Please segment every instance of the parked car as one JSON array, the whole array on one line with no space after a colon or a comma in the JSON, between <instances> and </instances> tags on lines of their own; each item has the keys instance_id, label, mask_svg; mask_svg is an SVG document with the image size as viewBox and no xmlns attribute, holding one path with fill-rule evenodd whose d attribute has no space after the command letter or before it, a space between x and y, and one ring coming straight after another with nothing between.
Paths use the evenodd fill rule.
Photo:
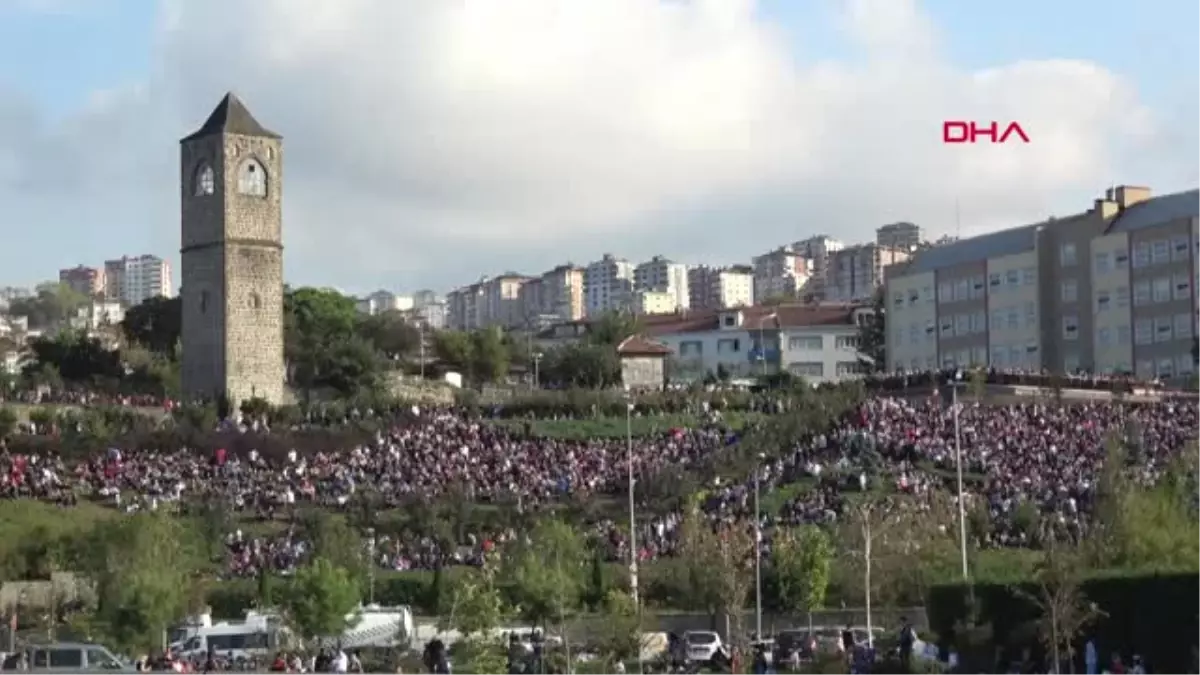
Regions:
<instances>
[{"instance_id":1,"label":"parked car","mask_svg":"<svg viewBox=\"0 0 1200 675\"><path fill-rule=\"evenodd\" d=\"M0 667L0 671L6 672L57 673L103 673L136 672L134 667L118 657L100 644L57 642L51 643L29 645L5 657Z\"/></svg>"}]
</instances>

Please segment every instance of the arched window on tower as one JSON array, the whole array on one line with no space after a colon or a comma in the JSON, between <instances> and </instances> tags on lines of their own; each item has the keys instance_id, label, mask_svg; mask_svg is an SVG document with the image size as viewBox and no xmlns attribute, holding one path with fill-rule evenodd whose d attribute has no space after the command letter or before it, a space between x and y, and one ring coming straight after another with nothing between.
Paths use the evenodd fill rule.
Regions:
<instances>
[{"instance_id":1,"label":"arched window on tower","mask_svg":"<svg viewBox=\"0 0 1200 675\"><path fill-rule=\"evenodd\" d=\"M238 189L240 194L259 197L265 197L267 190L267 178L266 171L260 163L253 159L248 159L240 166L238 178Z\"/></svg>"},{"instance_id":2,"label":"arched window on tower","mask_svg":"<svg viewBox=\"0 0 1200 675\"><path fill-rule=\"evenodd\" d=\"M194 196L201 196L212 195L215 190L215 177L213 169L208 163L202 163L197 169L194 176Z\"/></svg>"}]
</instances>

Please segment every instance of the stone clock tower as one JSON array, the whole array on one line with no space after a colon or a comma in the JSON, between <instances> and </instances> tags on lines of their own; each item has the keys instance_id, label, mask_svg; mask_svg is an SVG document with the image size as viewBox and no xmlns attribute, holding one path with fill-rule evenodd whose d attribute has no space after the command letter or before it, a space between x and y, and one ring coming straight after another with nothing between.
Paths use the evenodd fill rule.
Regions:
<instances>
[{"instance_id":1,"label":"stone clock tower","mask_svg":"<svg viewBox=\"0 0 1200 675\"><path fill-rule=\"evenodd\" d=\"M243 401L256 396L279 405L284 397L282 226L281 219L282 157L281 137L260 125L236 96L227 93L199 130L181 140L182 386L185 398L213 400L224 394L235 409Z\"/></svg>"}]
</instances>

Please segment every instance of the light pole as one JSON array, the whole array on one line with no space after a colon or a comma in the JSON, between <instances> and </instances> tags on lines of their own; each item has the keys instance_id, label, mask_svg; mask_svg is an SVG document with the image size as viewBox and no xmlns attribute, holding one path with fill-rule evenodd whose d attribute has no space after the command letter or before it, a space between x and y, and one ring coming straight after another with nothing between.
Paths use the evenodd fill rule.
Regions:
<instances>
[{"instance_id":1,"label":"light pole","mask_svg":"<svg viewBox=\"0 0 1200 675\"><path fill-rule=\"evenodd\" d=\"M418 322L419 334L419 349L420 371L420 377L423 382L425 379L425 360L425 322L423 321Z\"/></svg>"},{"instance_id":2,"label":"light pole","mask_svg":"<svg viewBox=\"0 0 1200 675\"><path fill-rule=\"evenodd\" d=\"M626 400L626 419L628 486L628 501L630 524L629 542L630 554L629 564L631 596L640 617L640 607L638 585L638 568L636 522L634 459L634 452L632 430L632 413L634 406L631 400ZM639 621L638 638L638 657L639 673L644 672L644 667L641 650L641 630Z\"/></svg>"},{"instance_id":3,"label":"light pole","mask_svg":"<svg viewBox=\"0 0 1200 675\"><path fill-rule=\"evenodd\" d=\"M957 498L961 562L961 572L964 580L969 580L967 541L966 514L964 492L963 464L958 399L957 391L962 382L962 370L957 370L952 383L952 394L951 399L954 433L955 452L957 481Z\"/></svg>"},{"instance_id":4,"label":"light pole","mask_svg":"<svg viewBox=\"0 0 1200 675\"><path fill-rule=\"evenodd\" d=\"M536 351L532 354L533 368L533 381L534 389L540 389L540 372L539 368L543 355L541 352Z\"/></svg>"},{"instance_id":5,"label":"light pole","mask_svg":"<svg viewBox=\"0 0 1200 675\"><path fill-rule=\"evenodd\" d=\"M754 482L755 543L755 571L756 615L756 640L762 641L762 611L763 607L762 598L761 552L762 538L760 500L760 480L762 464L764 456L761 452L755 465Z\"/></svg>"},{"instance_id":6,"label":"light pole","mask_svg":"<svg viewBox=\"0 0 1200 675\"><path fill-rule=\"evenodd\" d=\"M369 562L368 571L369 583L368 604L374 604L375 594L375 573L376 561L375 557L376 549L376 541L375 528L371 527L367 529L367 542Z\"/></svg>"}]
</instances>

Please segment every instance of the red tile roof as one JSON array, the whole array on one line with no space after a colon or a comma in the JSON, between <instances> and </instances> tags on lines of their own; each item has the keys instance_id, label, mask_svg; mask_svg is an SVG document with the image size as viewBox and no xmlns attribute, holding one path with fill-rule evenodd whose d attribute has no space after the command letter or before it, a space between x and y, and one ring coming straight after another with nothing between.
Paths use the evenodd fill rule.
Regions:
<instances>
[{"instance_id":1,"label":"red tile roof","mask_svg":"<svg viewBox=\"0 0 1200 675\"><path fill-rule=\"evenodd\" d=\"M664 345L656 341L651 340L641 335L635 334L622 341L617 347L617 353L622 356L668 356L672 351Z\"/></svg>"}]
</instances>

